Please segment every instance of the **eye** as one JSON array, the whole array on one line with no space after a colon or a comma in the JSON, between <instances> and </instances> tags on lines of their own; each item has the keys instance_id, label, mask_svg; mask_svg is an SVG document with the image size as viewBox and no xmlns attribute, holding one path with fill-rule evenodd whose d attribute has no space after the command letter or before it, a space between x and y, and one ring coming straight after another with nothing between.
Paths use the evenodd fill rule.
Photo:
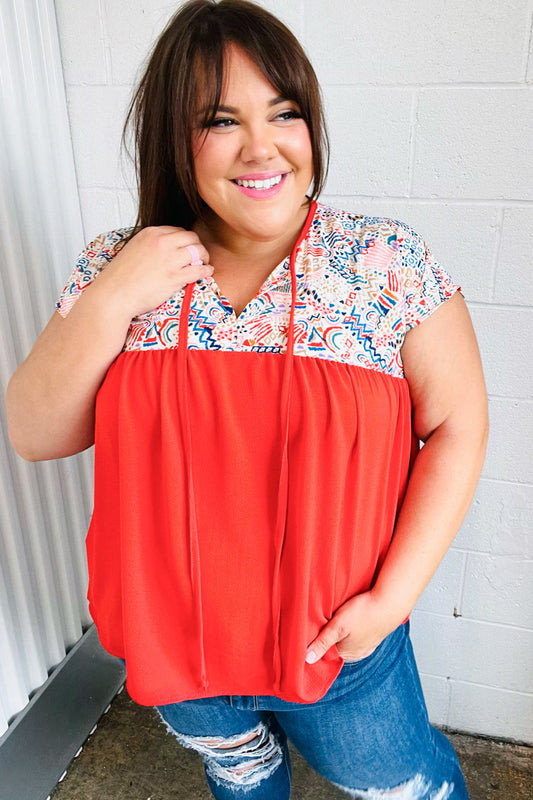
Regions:
<instances>
[{"instance_id":1,"label":"eye","mask_svg":"<svg viewBox=\"0 0 533 800\"><path fill-rule=\"evenodd\" d=\"M225 128L233 126L236 121L231 118L216 118L211 125L212 128Z\"/></svg>"},{"instance_id":2,"label":"eye","mask_svg":"<svg viewBox=\"0 0 533 800\"><path fill-rule=\"evenodd\" d=\"M294 110L289 110L281 112L278 114L278 118L288 119L286 120L300 118L303 116L301 114Z\"/></svg>"}]
</instances>

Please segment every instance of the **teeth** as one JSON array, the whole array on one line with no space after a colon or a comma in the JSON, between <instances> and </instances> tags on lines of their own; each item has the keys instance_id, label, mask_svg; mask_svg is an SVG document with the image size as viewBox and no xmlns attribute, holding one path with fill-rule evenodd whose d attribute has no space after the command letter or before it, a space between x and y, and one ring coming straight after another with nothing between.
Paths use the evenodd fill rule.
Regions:
<instances>
[{"instance_id":1,"label":"teeth","mask_svg":"<svg viewBox=\"0 0 533 800\"><path fill-rule=\"evenodd\" d=\"M264 180L235 180L235 183L240 186L247 188L251 188L255 189L262 190L270 188L275 185L279 184L283 176L282 174L281 174L270 179Z\"/></svg>"}]
</instances>

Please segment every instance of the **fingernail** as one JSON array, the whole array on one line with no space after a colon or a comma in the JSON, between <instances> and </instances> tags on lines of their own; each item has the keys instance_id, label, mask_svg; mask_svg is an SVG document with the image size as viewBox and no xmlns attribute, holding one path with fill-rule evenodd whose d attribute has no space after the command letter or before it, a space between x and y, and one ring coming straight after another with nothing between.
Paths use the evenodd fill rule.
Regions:
<instances>
[{"instance_id":1,"label":"fingernail","mask_svg":"<svg viewBox=\"0 0 533 800\"><path fill-rule=\"evenodd\" d=\"M315 652L311 650L307 652L306 658L306 662L309 663L313 663L317 660L317 656Z\"/></svg>"}]
</instances>

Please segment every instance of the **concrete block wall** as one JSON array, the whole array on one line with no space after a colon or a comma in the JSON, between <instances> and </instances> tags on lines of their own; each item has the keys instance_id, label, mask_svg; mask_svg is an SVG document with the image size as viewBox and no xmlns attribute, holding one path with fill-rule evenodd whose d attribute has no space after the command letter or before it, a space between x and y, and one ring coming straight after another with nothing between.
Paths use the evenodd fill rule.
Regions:
<instances>
[{"instance_id":1,"label":"concrete block wall","mask_svg":"<svg viewBox=\"0 0 533 800\"><path fill-rule=\"evenodd\" d=\"M261 3L279 15L300 38L314 65L323 88L332 146L330 177L322 200L354 211L401 219L415 228L463 289L479 340L490 398L491 429L488 454L474 502L458 535L412 615L412 636L432 721L455 729L533 743L533 546L530 538L533 503L533 394L530 351L533 332L533 0L405 0L295 0L291 3L272 0ZM86 241L104 230L133 223L135 216L135 183L132 166L119 157L119 141L128 101L150 47L178 4L151 0L55 0Z\"/></svg>"}]
</instances>

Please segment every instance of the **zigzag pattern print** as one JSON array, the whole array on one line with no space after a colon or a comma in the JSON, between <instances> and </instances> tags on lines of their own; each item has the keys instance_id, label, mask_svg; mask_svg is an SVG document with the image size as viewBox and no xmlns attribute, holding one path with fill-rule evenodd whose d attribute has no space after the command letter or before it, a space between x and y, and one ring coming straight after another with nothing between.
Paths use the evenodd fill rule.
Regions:
<instances>
[{"instance_id":1,"label":"zigzag pattern print","mask_svg":"<svg viewBox=\"0 0 533 800\"><path fill-rule=\"evenodd\" d=\"M395 377L404 377L400 351L406 332L420 322L460 288L433 256L423 239L408 224L393 219L354 214L318 203L308 234L301 244L296 257L295 356L323 358L383 372ZM195 349L285 353L291 300L289 257L275 267L263 285L237 318L229 302L220 292L213 277L197 281L194 287L189 316L188 347ZM58 311L65 316L80 294L120 250L132 228L120 228L98 235L81 253L57 304ZM157 308L132 320L123 349L127 351L175 348L178 344L180 307L184 294L184 288Z\"/></svg>"}]
</instances>

